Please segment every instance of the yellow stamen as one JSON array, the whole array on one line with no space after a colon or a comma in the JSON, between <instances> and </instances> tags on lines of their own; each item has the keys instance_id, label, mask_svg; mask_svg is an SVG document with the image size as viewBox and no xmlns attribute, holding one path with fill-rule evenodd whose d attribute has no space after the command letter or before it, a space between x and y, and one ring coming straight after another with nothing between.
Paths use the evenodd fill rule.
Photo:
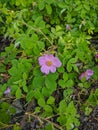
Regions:
<instances>
[{"instance_id":1,"label":"yellow stamen","mask_svg":"<svg viewBox=\"0 0 98 130\"><path fill-rule=\"evenodd\" d=\"M51 66L52 64L52 62L51 61L47 61L46 64L47 66Z\"/></svg>"}]
</instances>

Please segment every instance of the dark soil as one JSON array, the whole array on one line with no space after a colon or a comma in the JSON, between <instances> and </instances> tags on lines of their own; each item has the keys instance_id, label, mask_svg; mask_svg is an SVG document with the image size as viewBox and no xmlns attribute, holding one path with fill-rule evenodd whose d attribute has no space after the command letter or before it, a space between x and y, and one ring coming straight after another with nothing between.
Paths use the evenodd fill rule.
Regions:
<instances>
[{"instance_id":1,"label":"dark soil","mask_svg":"<svg viewBox=\"0 0 98 130\"><path fill-rule=\"evenodd\" d=\"M40 121L37 119L33 117L32 117L30 122L27 121L27 116L26 118L25 112L33 111L34 107L36 106L36 102L34 102L34 104L31 103L24 107L25 101L21 99L22 100L17 101L14 105L13 103L14 108L16 105L17 111L17 112L12 118L12 119L11 123L15 124L16 122L20 124L21 124L22 128L22 130L36 130L40 128L44 130L44 125L47 125L45 121L43 124L40 124ZM97 105L94 109L93 107L93 110L89 116L86 116L83 112L79 110L80 118L80 125L79 130L98 130L98 107ZM9 38L5 39L1 36L0 37L0 52L4 51L6 46L9 46L10 44L10 40ZM98 40L92 39L91 42L94 43L98 43ZM13 128L9 127L11 128L3 129L1 130L13 130ZM58 96L58 100L59 100L59 96L61 99L61 95ZM97 46L98 48L98 44L95 45L98 50ZM85 99L85 94L84 97ZM60 101L56 101L58 102ZM54 95L55 97L55 94Z\"/></svg>"},{"instance_id":2,"label":"dark soil","mask_svg":"<svg viewBox=\"0 0 98 130\"><path fill-rule=\"evenodd\" d=\"M79 128L79 130L98 130L98 106L96 106L93 110L91 114L88 116L86 116L82 113L80 117L81 124Z\"/></svg>"},{"instance_id":3,"label":"dark soil","mask_svg":"<svg viewBox=\"0 0 98 130\"><path fill-rule=\"evenodd\" d=\"M10 45L10 43L11 39L9 37L7 38L2 37L4 36L0 36L0 52L4 51L6 49L4 48Z\"/></svg>"}]
</instances>

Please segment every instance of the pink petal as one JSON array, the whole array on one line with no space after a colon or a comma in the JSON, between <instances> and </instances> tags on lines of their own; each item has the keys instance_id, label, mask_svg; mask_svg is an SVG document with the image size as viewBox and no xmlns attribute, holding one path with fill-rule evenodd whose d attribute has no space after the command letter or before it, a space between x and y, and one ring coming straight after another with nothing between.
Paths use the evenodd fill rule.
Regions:
<instances>
[{"instance_id":1,"label":"pink petal","mask_svg":"<svg viewBox=\"0 0 98 130\"><path fill-rule=\"evenodd\" d=\"M4 94L8 95L10 93L11 89L9 87L5 90Z\"/></svg>"},{"instance_id":2,"label":"pink petal","mask_svg":"<svg viewBox=\"0 0 98 130\"><path fill-rule=\"evenodd\" d=\"M92 76L88 75L86 76L86 80L90 79L90 77Z\"/></svg>"},{"instance_id":3,"label":"pink petal","mask_svg":"<svg viewBox=\"0 0 98 130\"><path fill-rule=\"evenodd\" d=\"M84 76L85 78L85 73L82 73L79 77L80 81Z\"/></svg>"},{"instance_id":4,"label":"pink petal","mask_svg":"<svg viewBox=\"0 0 98 130\"><path fill-rule=\"evenodd\" d=\"M62 64L60 60L56 57L54 59L54 64L56 67L60 67Z\"/></svg>"},{"instance_id":5,"label":"pink petal","mask_svg":"<svg viewBox=\"0 0 98 130\"><path fill-rule=\"evenodd\" d=\"M96 54L95 57L98 58L98 54Z\"/></svg>"},{"instance_id":6,"label":"pink petal","mask_svg":"<svg viewBox=\"0 0 98 130\"><path fill-rule=\"evenodd\" d=\"M48 67L44 65L44 66L41 67L41 72L47 74L49 74L49 68Z\"/></svg>"},{"instance_id":7,"label":"pink petal","mask_svg":"<svg viewBox=\"0 0 98 130\"><path fill-rule=\"evenodd\" d=\"M41 66L45 64L45 57L43 55L41 58L40 56L38 60L39 62L39 63Z\"/></svg>"},{"instance_id":8,"label":"pink petal","mask_svg":"<svg viewBox=\"0 0 98 130\"><path fill-rule=\"evenodd\" d=\"M86 71L87 75L91 75L89 76L93 75L93 70L89 69L87 70Z\"/></svg>"},{"instance_id":9,"label":"pink petal","mask_svg":"<svg viewBox=\"0 0 98 130\"><path fill-rule=\"evenodd\" d=\"M52 59L54 56L51 54L46 54L45 57L47 59Z\"/></svg>"},{"instance_id":10,"label":"pink petal","mask_svg":"<svg viewBox=\"0 0 98 130\"><path fill-rule=\"evenodd\" d=\"M56 67L55 66L51 66L50 69L51 72L54 73L56 72Z\"/></svg>"},{"instance_id":11,"label":"pink petal","mask_svg":"<svg viewBox=\"0 0 98 130\"><path fill-rule=\"evenodd\" d=\"M50 72L55 73L56 69L56 67L60 67L62 64L60 60L56 57L55 57L51 54L46 54L40 57L39 58L38 60L41 67L41 72L47 74ZM45 63L50 62L52 63L50 66Z\"/></svg>"}]
</instances>

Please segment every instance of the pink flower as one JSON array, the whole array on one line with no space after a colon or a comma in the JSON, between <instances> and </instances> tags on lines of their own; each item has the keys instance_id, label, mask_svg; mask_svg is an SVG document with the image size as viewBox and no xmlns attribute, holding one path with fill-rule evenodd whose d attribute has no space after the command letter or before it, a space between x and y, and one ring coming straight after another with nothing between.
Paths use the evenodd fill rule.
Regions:
<instances>
[{"instance_id":1,"label":"pink flower","mask_svg":"<svg viewBox=\"0 0 98 130\"><path fill-rule=\"evenodd\" d=\"M4 94L7 95L9 94L11 90L9 86L5 91Z\"/></svg>"},{"instance_id":2,"label":"pink flower","mask_svg":"<svg viewBox=\"0 0 98 130\"><path fill-rule=\"evenodd\" d=\"M97 55L96 53L95 58L98 58L98 54Z\"/></svg>"},{"instance_id":3,"label":"pink flower","mask_svg":"<svg viewBox=\"0 0 98 130\"><path fill-rule=\"evenodd\" d=\"M71 29L70 25L67 24L66 27L67 30L70 30Z\"/></svg>"},{"instance_id":4,"label":"pink flower","mask_svg":"<svg viewBox=\"0 0 98 130\"><path fill-rule=\"evenodd\" d=\"M89 69L87 70L79 76L80 81L84 76L86 79L86 80L90 79L90 78L93 74L94 73L93 70Z\"/></svg>"},{"instance_id":5,"label":"pink flower","mask_svg":"<svg viewBox=\"0 0 98 130\"><path fill-rule=\"evenodd\" d=\"M52 54L46 54L40 57L39 58L38 60L41 67L41 72L47 74L49 74L49 72L55 73L56 72L56 68L61 66L62 64L58 58L53 56Z\"/></svg>"}]
</instances>

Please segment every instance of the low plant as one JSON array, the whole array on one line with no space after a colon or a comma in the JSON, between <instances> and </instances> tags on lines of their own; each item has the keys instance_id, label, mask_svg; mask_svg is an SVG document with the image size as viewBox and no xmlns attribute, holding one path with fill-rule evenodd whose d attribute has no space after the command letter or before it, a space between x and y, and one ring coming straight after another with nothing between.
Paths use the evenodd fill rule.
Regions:
<instances>
[{"instance_id":1,"label":"low plant","mask_svg":"<svg viewBox=\"0 0 98 130\"><path fill-rule=\"evenodd\" d=\"M0 82L1 82L0 87L0 127L3 128L13 127L14 130L19 130L23 128L25 124L24 124L23 120L14 124L10 122L13 115L17 113L16 107L13 106L13 102L20 99L25 100L25 105L33 107L31 104L36 104L33 110L28 110L28 106L25 114L28 122L32 122L32 118L38 119L39 123L39 130L43 129L48 130L52 130L56 129L61 130L78 130L80 124L79 117L80 119L79 111L77 106L88 116L92 110L94 106L98 105L97 98L97 89L94 90L90 90L93 84L98 80L97 54L97 50L90 47L90 40L93 34L98 31L97 11L98 11L97 5L98 3L97 1L85 1L76 0L75 2L72 0L50 0L46 1L42 0L30 0L26 1L22 0L10 0L5 1L1 0L0 3L0 14L1 12L0 21L1 33L5 38L9 36L12 38L10 46L5 48L5 51L0 54L1 58L0 65L1 69ZM83 103L80 100L80 96L83 95L84 96L89 89L90 93ZM77 95L77 99L73 98ZM5 114L7 118L3 118ZM77 90L78 94L76 92Z\"/></svg>"}]
</instances>

